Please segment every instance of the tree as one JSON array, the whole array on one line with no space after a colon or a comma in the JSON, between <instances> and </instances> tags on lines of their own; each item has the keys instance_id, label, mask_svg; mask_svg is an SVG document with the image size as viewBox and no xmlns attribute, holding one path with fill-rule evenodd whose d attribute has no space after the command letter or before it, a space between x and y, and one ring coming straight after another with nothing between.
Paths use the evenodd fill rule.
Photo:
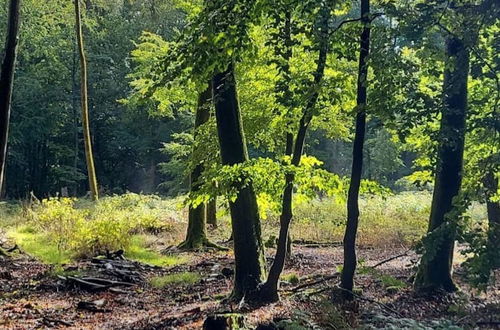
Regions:
<instances>
[{"instance_id":1,"label":"tree","mask_svg":"<svg viewBox=\"0 0 500 330\"><path fill-rule=\"evenodd\" d=\"M79 50L81 74L81 96L82 116L82 120L86 160L89 184L92 199L97 200L99 196L92 147L92 142L90 130L88 101L87 72L87 65L83 41L83 32L81 19L80 0L74 0L75 7L76 27L77 41Z\"/></svg>"},{"instance_id":2,"label":"tree","mask_svg":"<svg viewBox=\"0 0 500 330\"><path fill-rule=\"evenodd\" d=\"M265 271L264 250L261 235L260 219L256 196L251 181L243 177L233 184L237 191L235 200L229 202L231 215L235 261L235 270L234 285L232 295L233 299L240 299L247 296L250 301L262 281ZM248 154L237 96L236 85L232 63L225 71L215 74L213 78L213 91L222 164L234 166L248 161Z\"/></svg>"},{"instance_id":3,"label":"tree","mask_svg":"<svg viewBox=\"0 0 500 330\"><path fill-rule=\"evenodd\" d=\"M368 77L368 59L370 51L370 26L371 22L370 13L370 0L361 0L361 21L363 24L363 30L361 34L359 62L357 90L356 123L353 151L353 155L351 177L348 194L347 207L347 222L343 244L344 248L344 265L342 271L341 282L340 287L346 290L344 296L350 298L354 283L354 275L357 263L356 252L356 239L359 220L359 195L361 180L363 169L363 151L366 128L367 85Z\"/></svg>"},{"instance_id":4,"label":"tree","mask_svg":"<svg viewBox=\"0 0 500 330\"><path fill-rule=\"evenodd\" d=\"M442 95L443 101L441 115L439 134L438 156L435 174L435 182L429 222L428 234L423 241L425 252L421 260L414 284L416 290L433 292L439 290L444 290L450 292L457 290L452 278L453 257L455 241L462 209L461 185L463 177L465 138L467 126L468 110L468 83L470 67L470 52L477 43L478 34L483 22L495 5L495 1L486 0L479 4L453 4L451 9L453 20L451 29L438 22L439 26L445 35L445 63Z\"/></svg>"},{"instance_id":5,"label":"tree","mask_svg":"<svg viewBox=\"0 0 500 330\"><path fill-rule=\"evenodd\" d=\"M4 53L5 53L2 64L0 76L0 198L4 190L4 181L7 153L7 148L9 127L14 78L17 55L18 39L20 23L20 14L21 0L11 0L9 5L8 24L6 40Z\"/></svg>"},{"instance_id":6,"label":"tree","mask_svg":"<svg viewBox=\"0 0 500 330\"><path fill-rule=\"evenodd\" d=\"M214 213L212 202L202 202L197 205L189 204L189 211L188 227L185 241L178 246L182 249L198 249L204 247L212 247L221 248L207 239L206 228L208 220L209 210L209 206L213 208L210 210L211 220L213 224ZM213 101L212 94L212 84L210 82L204 91L200 93L195 118L193 158L198 154L206 151L197 131L200 127L208 122L210 118L210 109ZM196 194L202 183L202 174L204 170L204 163L198 162L194 167L190 176L190 188L192 194Z\"/></svg>"},{"instance_id":7,"label":"tree","mask_svg":"<svg viewBox=\"0 0 500 330\"><path fill-rule=\"evenodd\" d=\"M291 165L295 167L300 166L307 131L314 115L314 111L323 79L326 65L329 48L329 23L332 10L328 2L322 2L319 11L317 39L318 37L318 54L317 67L314 73L314 81L313 86L303 111L298 130L294 141L290 137L290 132L286 136L286 154L290 154L290 149L294 149L291 160ZM293 194L295 177L294 173L287 173L285 176L285 185L282 198L282 211L280 217L280 229L276 254L265 283L260 289L261 298L265 301L274 301L279 300L278 290L279 286L279 278L284 267L286 257L288 249L289 229L293 216ZM290 55L286 55L289 60Z\"/></svg>"},{"instance_id":8,"label":"tree","mask_svg":"<svg viewBox=\"0 0 500 330\"><path fill-rule=\"evenodd\" d=\"M428 232L432 232L442 228L435 250L432 255L422 260L415 282L416 288L420 290L430 290L443 289L447 291L455 291L456 287L451 277L455 235L452 229L445 225L452 219L446 218L453 209L453 200L457 198L460 190L462 175L465 129L467 110L467 83L469 68L469 52L463 40L453 36L448 36L446 40L446 56L445 75L443 87L443 96L444 100L440 130L440 142L434 190Z\"/></svg>"}]
</instances>

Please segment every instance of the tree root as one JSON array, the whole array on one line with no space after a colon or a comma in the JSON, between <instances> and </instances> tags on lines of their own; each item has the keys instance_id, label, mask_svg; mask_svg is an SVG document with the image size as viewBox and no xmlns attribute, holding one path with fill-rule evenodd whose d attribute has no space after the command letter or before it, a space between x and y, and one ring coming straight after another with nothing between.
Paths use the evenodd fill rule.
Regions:
<instances>
[{"instance_id":1,"label":"tree root","mask_svg":"<svg viewBox=\"0 0 500 330\"><path fill-rule=\"evenodd\" d=\"M176 247L180 250L189 251L198 250L211 249L215 249L221 251L227 251L230 249L229 248L216 244L205 238L200 241L195 242L188 240L184 241Z\"/></svg>"}]
</instances>

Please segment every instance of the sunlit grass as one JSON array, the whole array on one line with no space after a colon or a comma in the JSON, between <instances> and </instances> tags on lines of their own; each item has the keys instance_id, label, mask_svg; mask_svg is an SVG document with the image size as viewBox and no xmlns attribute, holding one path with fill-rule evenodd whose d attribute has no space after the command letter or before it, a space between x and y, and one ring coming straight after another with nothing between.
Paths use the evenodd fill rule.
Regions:
<instances>
[{"instance_id":1,"label":"sunlit grass","mask_svg":"<svg viewBox=\"0 0 500 330\"><path fill-rule=\"evenodd\" d=\"M201 280L201 275L197 273L189 272L185 272L181 273L172 274L158 277L153 277L149 282L152 287L158 288L162 288L173 285L191 285L196 283Z\"/></svg>"},{"instance_id":2,"label":"sunlit grass","mask_svg":"<svg viewBox=\"0 0 500 330\"><path fill-rule=\"evenodd\" d=\"M8 236L16 242L23 251L47 264L59 265L69 263L72 259L71 253L64 251L60 251L55 243L48 240L44 234L35 232L33 228L27 225L25 225L14 229L13 229L8 232Z\"/></svg>"},{"instance_id":3,"label":"sunlit grass","mask_svg":"<svg viewBox=\"0 0 500 330\"><path fill-rule=\"evenodd\" d=\"M297 285L300 281L300 279L298 275L294 273L289 273L291 274L284 274L279 278L283 281L289 282L289 283L293 285Z\"/></svg>"},{"instance_id":4,"label":"sunlit grass","mask_svg":"<svg viewBox=\"0 0 500 330\"><path fill-rule=\"evenodd\" d=\"M153 265L158 266L169 267L184 263L187 261L187 257L183 256L165 255L160 254L160 253L150 249L145 245L144 235L137 235L132 238L131 244L125 252L125 257L134 260L144 263Z\"/></svg>"}]
</instances>

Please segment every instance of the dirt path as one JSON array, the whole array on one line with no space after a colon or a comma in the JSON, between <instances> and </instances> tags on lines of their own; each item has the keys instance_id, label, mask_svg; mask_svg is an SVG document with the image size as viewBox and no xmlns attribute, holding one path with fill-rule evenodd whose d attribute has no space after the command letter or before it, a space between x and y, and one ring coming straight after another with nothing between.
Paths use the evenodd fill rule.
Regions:
<instances>
[{"instance_id":1,"label":"dirt path","mask_svg":"<svg viewBox=\"0 0 500 330\"><path fill-rule=\"evenodd\" d=\"M226 269L232 269L232 253L195 253L188 263L168 269L147 270L143 275L147 279L122 293L103 292L91 293L69 287L60 279L50 272L50 268L24 255L0 260L0 329L64 328L76 329L199 329L207 315L216 312L230 312L242 307L239 311L245 314L249 326L278 318L288 318L299 319L306 327L339 328L349 325L370 324L376 328L389 323L394 319L410 318L419 321L447 319L464 326L477 324L485 328L494 328L500 324L500 288L492 288L488 295L455 294L431 300L413 295L409 281L416 256L412 253L381 265L375 270L368 267L390 257L404 253L405 248L377 249L360 249L360 260L366 260L357 277L360 299L350 307L347 313L336 312L328 303L330 290L337 282L335 278L293 293L289 289L316 280L322 275L330 275L336 271L342 260L342 250L338 247L315 248L296 246L293 258L284 274L295 274L302 280L297 284L283 284L283 300L279 303L256 309L250 309L246 306L235 306L225 305L220 302L230 293L231 281ZM191 272L201 274L202 280L194 284L175 284L160 288L152 287L147 281L152 277ZM78 304L82 301L100 301L104 303L101 310L97 312L79 309ZM83 270L89 267L88 261L71 266Z\"/></svg>"}]
</instances>

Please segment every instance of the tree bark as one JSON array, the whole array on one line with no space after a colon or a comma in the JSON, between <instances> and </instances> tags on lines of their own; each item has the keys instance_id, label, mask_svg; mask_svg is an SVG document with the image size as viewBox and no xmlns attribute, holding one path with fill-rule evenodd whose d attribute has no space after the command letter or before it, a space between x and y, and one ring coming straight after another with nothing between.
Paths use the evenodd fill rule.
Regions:
<instances>
[{"instance_id":1,"label":"tree bark","mask_svg":"<svg viewBox=\"0 0 500 330\"><path fill-rule=\"evenodd\" d=\"M235 270L234 285L232 295L232 299L240 299L244 296L246 301L252 300L253 294L261 283L265 272L265 265L264 250L261 235L261 227L257 201L252 182L243 183L249 178L242 178L234 184L238 191L235 200L230 202L230 210L232 221L233 240L235 260ZM243 128L236 87L236 83L232 64L230 64L225 72L216 73L213 78L213 92L222 164L230 166L243 163L248 160L248 153Z\"/></svg>"},{"instance_id":2,"label":"tree bark","mask_svg":"<svg viewBox=\"0 0 500 330\"><path fill-rule=\"evenodd\" d=\"M207 224L211 225L213 228L217 228L218 224L217 219L217 198L215 197L207 203L206 206L207 211L206 212L207 220Z\"/></svg>"},{"instance_id":3,"label":"tree bark","mask_svg":"<svg viewBox=\"0 0 500 330\"><path fill-rule=\"evenodd\" d=\"M3 198L5 170L7 154L7 150L9 127L14 80L18 43L20 23L20 12L21 0L11 0L9 7L7 33L5 47L5 53L2 64L0 76L0 198Z\"/></svg>"},{"instance_id":4,"label":"tree bark","mask_svg":"<svg viewBox=\"0 0 500 330\"><path fill-rule=\"evenodd\" d=\"M205 203L202 203L197 206L189 206L189 216L187 233L185 241L179 245L179 248L184 249L199 249L208 245L212 245L208 240L206 231L207 213L207 207ZM198 129L210 119L210 107L212 99L212 88L210 83L208 86L199 96L195 119L195 130L194 134L195 144L195 148L201 147L196 143L199 138ZM196 193L200 188L201 184L200 180L205 167L200 163L196 165L191 173L190 180L190 187L191 193ZM193 150L193 154L195 154L200 150Z\"/></svg>"},{"instance_id":5,"label":"tree bark","mask_svg":"<svg viewBox=\"0 0 500 330\"><path fill-rule=\"evenodd\" d=\"M260 289L260 299L264 302L271 302L279 300L279 279L284 267L288 249L289 229L293 216L293 188L295 176L293 173L287 173L285 179L285 185L283 195L282 208L282 212L280 216L280 229L276 253L266 281ZM319 42L319 53L316 70L314 74L314 90L305 106L303 114L299 124L299 128L294 143L288 145L293 145L293 152L291 165L299 167L305 143L306 134L311 121L313 117L313 111L319 96L319 88L323 80L329 46L329 27L330 9L325 4L321 9L320 15Z\"/></svg>"},{"instance_id":6,"label":"tree bark","mask_svg":"<svg viewBox=\"0 0 500 330\"><path fill-rule=\"evenodd\" d=\"M496 178L494 172L490 171L487 174L484 181L485 188L487 189L487 201L486 199L488 222L488 249L491 253L493 259L491 263L493 269L500 269L500 203L497 201L493 201L489 198L494 195L498 189L498 178Z\"/></svg>"},{"instance_id":7,"label":"tree bark","mask_svg":"<svg viewBox=\"0 0 500 330\"><path fill-rule=\"evenodd\" d=\"M83 34L81 18L81 9L80 0L74 0L75 7L76 29L77 40L79 51L81 71L81 95L82 117L83 132L88 175L90 192L93 200L98 200L98 189L92 147L89 119L89 117L87 75L87 65L83 41Z\"/></svg>"},{"instance_id":8,"label":"tree bark","mask_svg":"<svg viewBox=\"0 0 500 330\"><path fill-rule=\"evenodd\" d=\"M455 219L448 219L447 214L453 210L453 198L459 194L462 178L463 157L467 111L467 83L469 68L469 52L464 42L455 36L449 35L446 41L446 56L443 91L444 105L442 112L440 131L440 142L438 154L438 160L428 233L441 229ZM415 289L419 291L434 291L442 289L451 292L457 290L451 276L455 236L454 232L451 227L438 238L437 247L430 258L424 254L415 280Z\"/></svg>"},{"instance_id":9,"label":"tree bark","mask_svg":"<svg viewBox=\"0 0 500 330\"><path fill-rule=\"evenodd\" d=\"M357 109L355 133L353 148L353 157L350 183L348 192L347 209L347 220L345 233L343 242L344 250L344 262L341 277L341 282L340 286L343 290L343 296L348 299L352 299L352 292L354 285L354 276L357 264L356 247L356 239L359 221L359 193L363 168L363 152L366 128L367 81L368 69L368 59L370 51L370 0L361 0L361 20L363 25L363 29L361 35L357 87Z\"/></svg>"}]
</instances>

